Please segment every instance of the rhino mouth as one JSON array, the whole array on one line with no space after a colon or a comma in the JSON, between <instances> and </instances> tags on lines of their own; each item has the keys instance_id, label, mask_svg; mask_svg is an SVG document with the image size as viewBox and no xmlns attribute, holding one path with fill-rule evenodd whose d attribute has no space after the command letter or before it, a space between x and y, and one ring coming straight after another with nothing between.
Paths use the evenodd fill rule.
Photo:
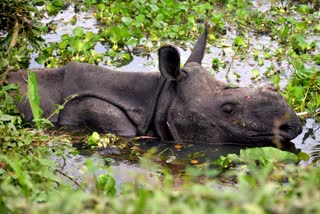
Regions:
<instances>
[{"instance_id":1,"label":"rhino mouth","mask_svg":"<svg viewBox=\"0 0 320 214\"><path fill-rule=\"evenodd\" d=\"M269 135L269 141L273 143L277 142L277 141L281 143L284 143L289 142L293 139L292 135L284 131L280 131L279 133L273 133Z\"/></svg>"},{"instance_id":2,"label":"rhino mouth","mask_svg":"<svg viewBox=\"0 0 320 214\"><path fill-rule=\"evenodd\" d=\"M259 134L248 136L249 141L251 141L259 143L266 143L268 144L273 143L277 141L281 143L283 143L290 142L293 138L291 134L287 132L283 131L280 130L279 132L275 133L272 132L264 134Z\"/></svg>"}]
</instances>

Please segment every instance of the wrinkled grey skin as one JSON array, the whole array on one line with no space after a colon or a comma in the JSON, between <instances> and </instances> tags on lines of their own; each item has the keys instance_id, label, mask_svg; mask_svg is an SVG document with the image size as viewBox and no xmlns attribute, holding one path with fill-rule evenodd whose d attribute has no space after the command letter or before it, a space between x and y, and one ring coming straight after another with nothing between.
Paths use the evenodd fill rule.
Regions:
<instances>
[{"instance_id":1,"label":"wrinkled grey skin","mask_svg":"<svg viewBox=\"0 0 320 214\"><path fill-rule=\"evenodd\" d=\"M258 144L270 143L275 139L286 142L296 137L303 130L299 119L280 94L271 87L252 89L243 87L239 88L229 88L228 85L213 78L201 65L206 45L207 29L207 24L204 31L199 38L192 53L183 68L180 70L180 57L177 49L171 46L165 46L159 49L159 65L160 73L145 72L120 72L111 70L93 65L72 62L61 68L36 71L41 99L41 106L44 111L44 117L49 116L55 109L57 104L61 104L72 95L77 94L77 97L68 102L60 113L51 119L57 126L70 126L85 127L104 132L110 132L122 136L152 136L167 140L190 142ZM16 83L20 85L22 94L26 95L27 87L26 78L27 72L14 72L9 75L9 83ZM31 121L33 117L27 100L17 104L27 120Z\"/></svg>"}]
</instances>

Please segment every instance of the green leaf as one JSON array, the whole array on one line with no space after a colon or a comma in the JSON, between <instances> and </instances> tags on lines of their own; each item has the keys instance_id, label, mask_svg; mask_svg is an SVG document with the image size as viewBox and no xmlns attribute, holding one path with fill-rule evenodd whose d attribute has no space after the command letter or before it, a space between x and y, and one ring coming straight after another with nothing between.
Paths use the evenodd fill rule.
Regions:
<instances>
[{"instance_id":1,"label":"green leaf","mask_svg":"<svg viewBox=\"0 0 320 214\"><path fill-rule=\"evenodd\" d=\"M245 41L243 37L242 36L238 36L235 38L234 45L237 46L242 47L246 47L247 46Z\"/></svg>"},{"instance_id":2,"label":"green leaf","mask_svg":"<svg viewBox=\"0 0 320 214\"><path fill-rule=\"evenodd\" d=\"M40 107L40 97L38 91L38 86L37 82L36 73L31 71L31 72L28 73L28 88L27 95L32 112L34 119L35 122L37 127L40 127L41 123L40 118L41 120L43 112L42 109Z\"/></svg>"},{"instance_id":3,"label":"green leaf","mask_svg":"<svg viewBox=\"0 0 320 214\"><path fill-rule=\"evenodd\" d=\"M252 72L254 76L259 76L260 75L260 71L257 69L253 69Z\"/></svg>"},{"instance_id":4,"label":"green leaf","mask_svg":"<svg viewBox=\"0 0 320 214\"><path fill-rule=\"evenodd\" d=\"M88 138L87 143L89 146L94 146L98 145L98 141L100 138L99 134L97 132L93 132L91 136Z\"/></svg>"},{"instance_id":5,"label":"green leaf","mask_svg":"<svg viewBox=\"0 0 320 214\"><path fill-rule=\"evenodd\" d=\"M320 65L320 54L318 54L313 57L313 61L318 65Z\"/></svg>"},{"instance_id":6,"label":"green leaf","mask_svg":"<svg viewBox=\"0 0 320 214\"><path fill-rule=\"evenodd\" d=\"M273 147L264 147L262 148L253 148L242 150L240 152L240 158L244 160L269 160L281 162L286 161L291 161L298 162L299 160L298 156L292 153L285 151L283 151Z\"/></svg>"},{"instance_id":7,"label":"green leaf","mask_svg":"<svg viewBox=\"0 0 320 214\"><path fill-rule=\"evenodd\" d=\"M154 4L150 4L149 6L150 6L152 11L155 12L159 10L159 7L158 6Z\"/></svg>"},{"instance_id":8,"label":"green leaf","mask_svg":"<svg viewBox=\"0 0 320 214\"><path fill-rule=\"evenodd\" d=\"M297 10L299 13L307 15L305 14L307 14L311 12L313 10L307 5L300 5L300 6Z\"/></svg>"},{"instance_id":9,"label":"green leaf","mask_svg":"<svg viewBox=\"0 0 320 214\"><path fill-rule=\"evenodd\" d=\"M87 32L85 35L85 38L86 42L89 42L93 40L94 34L94 33L90 31L91 32Z\"/></svg>"},{"instance_id":10,"label":"green leaf","mask_svg":"<svg viewBox=\"0 0 320 214\"><path fill-rule=\"evenodd\" d=\"M226 88L229 88L227 89L232 88L239 88L239 85L233 83L229 83Z\"/></svg>"},{"instance_id":11,"label":"green leaf","mask_svg":"<svg viewBox=\"0 0 320 214\"><path fill-rule=\"evenodd\" d=\"M271 81L274 85L279 86L280 80L280 75L276 74L277 75L273 75L271 78Z\"/></svg>"},{"instance_id":12,"label":"green leaf","mask_svg":"<svg viewBox=\"0 0 320 214\"><path fill-rule=\"evenodd\" d=\"M58 42L58 46L60 49L64 49L68 46L69 42L70 41L65 40L63 42L62 40L59 44Z\"/></svg>"},{"instance_id":13,"label":"green leaf","mask_svg":"<svg viewBox=\"0 0 320 214\"><path fill-rule=\"evenodd\" d=\"M303 152L299 152L298 155L299 159L304 160L302 161L307 161L311 158L310 157L307 153Z\"/></svg>"},{"instance_id":14,"label":"green leaf","mask_svg":"<svg viewBox=\"0 0 320 214\"><path fill-rule=\"evenodd\" d=\"M99 190L104 192L105 193L110 196L115 196L116 194L116 184L115 179L111 176L107 174L102 174L98 176L97 180L96 185Z\"/></svg>"},{"instance_id":15,"label":"green leaf","mask_svg":"<svg viewBox=\"0 0 320 214\"><path fill-rule=\"evenodd\" d=\"M62 0L54 0L52 3L53 6L58 7L60 8L64 6L64 1Z\"/></svg>"},{"instance_id":16,"label":"green leaf","mask_svg":"<svg viewBox=\"0 0 320 214\"><path fill-rule=\"evenodd\" d=\"M83 36L84 34L84 29L81 27L76 27L75 29L74 27L73 34L75 37L79 37L79 38Z\"/></svg>"},{"instance_id":17,"label":"green leaf","mask_svg":"<svg viewBox=\"0 0 320 214\"><path fill-rule=\"evenodd\" d=\"M40 54L35 60L37 63L41 65L45 63L47 59L47 56L44 54Z\"/></svg>"},{"instance_id":18,"label":"green leaf","mask_svg":"<svg viewBox=\"0 0 320 214\"><path fill-rule=\"evenodd\" d=\"M35 6L43 6L45 2L43 1L45 0L34 0L32 1Z\"/></svg>"},{"instance_id":19,"label":"green leaf","mask_svg":"<svg viewBox=\"0 0 320 214\"><path fill-rule=\"evenodd\" d=\"M310 43L305 40L305 36L304 35L296 34L298 35L293 35L291 39L291 44L293 49L298 53L302 52L303 53L312 49L313 49L315 44L312 42L310 42Z\"/></svg>"},{"instance_id":20,"label":"green leaf","mask_svg":"<svg viewBox=\"0 0 320 214\"><path fill-rule=\"evenodd\" d=\"M73 52L79 52L83 49L84 45L84 42L82 40L78 39L74 40L73 41L71 44L71 45Z\"/></svg>"},{"instance_id":21,"label":"green leaf","mask_svg":"<svg viewBox=\"0 0 320 214\"><path fill-rule=\"evenodd\" d=\"M132 23L132 19L129 17L122 17L121 19L124 24L126 25L130 25Z\"/></svg>"},{"instance_id":22,"label":"green leaf","mask_svg":"<svg viewBox=\"0 0 320 214\"><path fill-rule=\"evenodd\" d=\"M46 4L46 8L49 14L49 15L53 15L57 13L59 9L52 4L48 4L47 6Z\"/></svg>"},{"instance_id":23,"label":"green leaf","mask_svg":"<svg viewBox=\"0 0 320 214\"><path fill-rule=\"evenodd\" d=\"M146 18L145 15L141 14L139 14L136 18L137 21L142 24L145 23Z\"/></svg>"},{"instance_id":24,"label":"green leaf","mask_svg":"<svg viewBox=\"0 0 320 214\"><path fill-rule=\"evenodd\" d=\"M64 34L61 36L61 40L69 40L70 39L70 35L68 34Z\"/></svg>"},{"instance_id":25,"label":"green leaf","mask_svg":"<svg viewBox=\"0 0 320 214\"><path fill-rule=\"evenodd\" d=\"M12 33L8 33L5 39L1 40L0 43L0 47L7 47L9 45L13 35Z\"/></svg>"},{"instance_id":26,"label":"green leaf","mask_svg":"<svg viewBox=\"0 0 320 214\"><path fill-rule=\"evenodd\" d=\"M101 3L97 5L97 9L101 11L105 10L106 7L105 4Z\"/></svg>"}]
</instances>

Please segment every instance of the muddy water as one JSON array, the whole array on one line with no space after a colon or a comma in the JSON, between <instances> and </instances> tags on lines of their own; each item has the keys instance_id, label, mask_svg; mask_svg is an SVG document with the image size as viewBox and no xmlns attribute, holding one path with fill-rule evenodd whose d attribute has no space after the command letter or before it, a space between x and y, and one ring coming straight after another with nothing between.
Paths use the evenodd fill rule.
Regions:
<instances>
[{"instance_id":1,"label":"muddy water","mask_svg":"<svg viewBox=\"0 0 320 214\"><path fill-rule=\"evenodd\" d=\"M224 43L223 47L209 46L209 53L207 53L203 61L203 66L219 80L226 81L244 86L255 86L265 84L266 80L262 74L257 82L252 80L253 75L252 70L258 68L263 73L273 64L275 68L282 71L280 86L284 87L290 74L290 69L287 62L278 63L270 60L265 60L264 65L258 67L257 62L253 60L252 54L247 60L241 60L231 47L236 34L232 29L228 29L227 33L222 42ZM80 182L83 178L81 173L84 163L88 158L92 159L96 162L103 162L103 158L108 157L111 167L107 170L111 170L117 181L117 185L141 177L146 177L153 182L157 182L150 170L144 168L136 165L139 158L134 159L128 158L133 150L103 149L88 153L80 148L80 155L70 155L65 159L57 157L53 157L56 162L61 164L61 169L71 176L77 178ZM225 155L229 153L238 153L241 148L246 148L248 147L237 145L230 145L216 146L201 144L185 145L177 147L174 142L146 141L148 142L138 143L137 148L142 151L145 151L152 147L157 147L157 154L161 154L158 160L161 164L171 167L172 171L176 171L183 168L182 166L190 163L191 160L201 163L205 161L217 159L221 155ZM43 23L48 23L53 20L57 24L57 28L56 32L45 35L44 38L47 42L53 42L58 41L63 33L72 33L73 28L80 26L89 31L98 32L97 22L90 13L79 13L75 14L73 6L69 8L56 16L47 20L43 20ZM320 145L320 124L315 122L313 119L308 119L301 135L292 141L293 143L288 150L296 152L301 150L309 154L313 152L316 145ZM158 71L156 49L149 59L140 57L135 57L133 61L127 65L116 69L122 71ZM250 46L262 50L267 46L271 51L277 49L277 44L271 40L269 36L253 35L250 41ZM218 72L212 70L212 58L217 58L226 62L226 68L220 68ZM191 51L178 48L181 54L182 62L185 62ZM34 59L37 55L34 55L29 68L40 68L44 66L36 63ZM103 45L99 44L94 48L98 53L107 51ZM70 25L69 22L74 15L78 16L76 25ZM255 1L256 6L261 6L261 3L266 1ZM261 10L266 10L270 7L266 5ZM106 171L101 169L98 174ZM111 67L102 64L100 66Z\"/></svg>"}]
</instances>

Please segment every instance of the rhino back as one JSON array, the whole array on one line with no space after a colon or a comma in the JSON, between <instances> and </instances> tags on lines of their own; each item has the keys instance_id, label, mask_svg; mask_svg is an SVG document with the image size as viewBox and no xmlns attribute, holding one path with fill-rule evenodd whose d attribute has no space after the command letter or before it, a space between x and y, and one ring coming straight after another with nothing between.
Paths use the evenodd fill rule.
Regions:
<instances>
[{"instance_id":1,"label":"rhino back","mask_svg":"<svg viewBox=\"0 0 320 214\"><path fill-rule=\"evenodd\" d=\"M78 98L85 97L95 97L99 99L102 99L124 111L129 118L138 129L140 134L144 134L147 130L155 109L157 97L157 91L161 91L160 76L158 72L123 72L115 71L90 64L78 63L72 62L65 66L65 73L63 83L63 92L62 97L65 99L74 94L78 94Z\"/></svg>"}]
</instances>

